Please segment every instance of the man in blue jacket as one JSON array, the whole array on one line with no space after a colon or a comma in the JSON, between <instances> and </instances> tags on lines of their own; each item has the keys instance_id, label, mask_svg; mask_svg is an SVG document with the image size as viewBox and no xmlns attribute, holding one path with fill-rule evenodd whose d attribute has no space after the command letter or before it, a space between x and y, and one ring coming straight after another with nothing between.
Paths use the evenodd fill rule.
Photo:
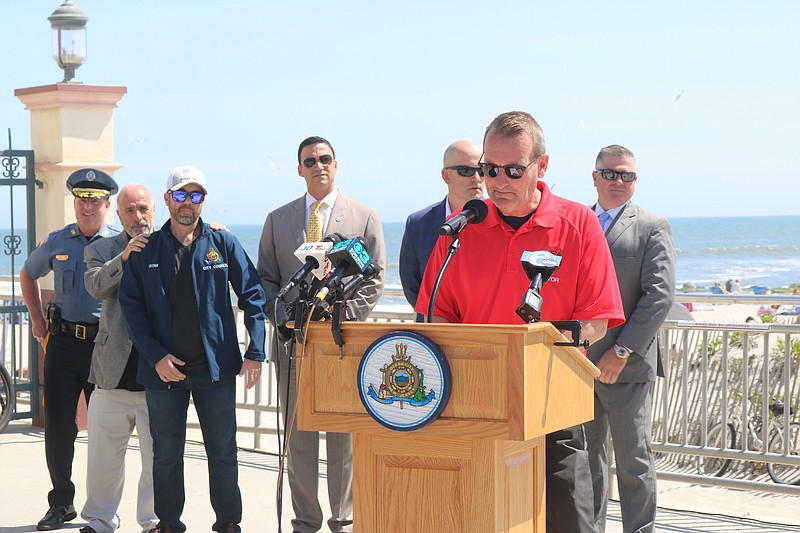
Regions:
<instances>
[{"instance_id":1,"label":"man in blue jacket","mask_svg":"<svg viewBox=\"0 0 800 533\"><path fill-rule=\"evenodd\" d=\"M175 169L169 177L164 197L171 219L151 236L144 249L129 258L121 281L119 299L131 337L140 355L137 378L145 388L154 452L154 498L160 533L184 532L187 528L180 520L184 506L183 460L187 410L191 394L198 414L208 460L210 495L216 518L212 530L225 533L239 532L242 515L242 502L238 482L235 409L236 375L246 375L248 389L258 381L265 356L265 299L259 276L238 240L227 232L214 232L199 218L207 190L204 174L194 166L182 166ZM229 287L235 291L249 337L249 343L243 360L240 352Z\"/></svg>"}]
</instances>

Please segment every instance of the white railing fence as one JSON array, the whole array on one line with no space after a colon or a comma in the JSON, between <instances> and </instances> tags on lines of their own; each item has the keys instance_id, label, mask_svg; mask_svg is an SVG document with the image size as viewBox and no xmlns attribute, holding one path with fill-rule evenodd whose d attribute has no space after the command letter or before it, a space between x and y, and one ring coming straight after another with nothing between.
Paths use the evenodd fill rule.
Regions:
<instances>
[{"instance_id":1,"label":"white railing fence","mask_svg":"<svg viewBox=\"0 0 800 533\"><path fill-rule=\"evenodd\" d=\"M751 489L800 495L800 327L795 316L769 316L764 320L754 312L755 321L747 323L715 323L668 319L661 332L666 378L656 381L653 412L653 448L656 453L659 479ZM238 439L240 446L278 453L276 430L280 424L277 408L277 389L273 365L266 365L259 384L247 391L240 379L237 406ZM17 377L27 374L23 346L30 340L30 326L24 318L16 321L0 320L0 340L9 339L12 327L18 344L12 353L9 342L3 342L2 361L10 371L12 360ZM723 296L690 294L678 296L678 301L707 304L744 303L757 305L800 305L799 296ZM370 320L391 321L413 321L414 314L410 307L397 301L403 296L397 287L387 290L389 305L379 305L371 315ZM241 316L237 315L240 339L247 341ZM195 418L189 428L198 428ZM274 340L269 330L268 343ZM26 403L24 395L17 402Z\"/></svg>"}]
</instances>

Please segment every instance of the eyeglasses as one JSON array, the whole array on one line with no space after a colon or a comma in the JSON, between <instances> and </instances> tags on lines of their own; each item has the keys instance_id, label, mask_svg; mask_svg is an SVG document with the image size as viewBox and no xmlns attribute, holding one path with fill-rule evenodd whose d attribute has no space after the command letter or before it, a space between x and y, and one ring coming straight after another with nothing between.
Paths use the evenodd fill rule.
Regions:
<instances>
[{"instance_id":1,"label":"eyeglasses","mask_svg":"<svg viewBox=\"0 0 800 533\"><path fill-rule=\"evenodd\" d=\"M636 172L624 171L616 171L609 169L598 169L594 171L601 177L606 180L611 181L615 181L621 178L622 182L629 183L635 181L637 178Z\"/></svg>"},{"instance_id":2,"label":"eyeglasses","mask_svg":"<svg viewBox=\"0 0 800 533\"><path fill-rule=\"evenodd\" d=\"M480 177L484 177L484 173L483 169L477 166L476 167L470 166L459 165L455 166L446 167L446 169L451 170L455 170L459 176L466 177L472 177L477 172Z\"/></svg>"},{"instance_id":3,"label":"eyeglasses","mask_svg":"<svg viewBox=\"0 0 800 533\"><path fill-rule=\"evenodd\" d=\"M541 154L526 165L506 165L502 166L491 163L487 163L479 162L478 164L485 175L491 178L496 178L501 168L503 169L507 177L511 179L518 179L522 178L527 169L541 158Z\"/></svg>"},{"instance_id":4,"label":"eyeglasses","mask_svg":"<svg viewBox=\"0 0 800 533\"><path fill-rule=\"evenodd\" d=\"M331 164L333 160L333 156L328 154L320 155L319 159L312 157L305 158L303 161L304 166L307 168L311 168L315 166L318 160L322 165L327 165Z\"/></svg>"},{"instance_id":5,"label":"eyeglasses","mask_svg":"<svg viewBox=\"0 0 800 533\"><path fill-rule=\"evenodd\" d=\"M189 193L189 192L182 190L171 191L172 200L176 202L181 203L185 202L188 196L192 204L199 204L203 203L206 194L202 192L197 191Z\"/></svg>"}]
</instances>

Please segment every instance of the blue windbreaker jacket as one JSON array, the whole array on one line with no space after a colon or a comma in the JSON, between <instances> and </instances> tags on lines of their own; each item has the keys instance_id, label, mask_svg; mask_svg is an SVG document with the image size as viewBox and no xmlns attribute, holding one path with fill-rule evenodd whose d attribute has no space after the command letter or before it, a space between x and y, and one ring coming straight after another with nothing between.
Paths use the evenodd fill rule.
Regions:
<instances>
[{"instance_id":1,"label":"blue windbreaker jacket","mask_svg":"<svg viewBox=\"0 0 800 533\"><path fill-rule=\"evenodd\" d=\"M265 298L258 274L238 240L227 231L213 231L200 219L201 232L191 246L191 265L203 344L207 355L212 381L239 374L242 362L229 286L232 287L238 298L238 306L244 313L244 324L250 338L244 357L257 361L265 361ZM137 380L146 387L167 389L169 385L161 380L155 370L155 364L171 351L171 310L167 289L175 273L175 254L168 220L160 230L150 235L148 245L140 252L131 254L125 265L119 292L119 301L126 319L129 333L140 355Z\"/></svg>"}]
</instances>

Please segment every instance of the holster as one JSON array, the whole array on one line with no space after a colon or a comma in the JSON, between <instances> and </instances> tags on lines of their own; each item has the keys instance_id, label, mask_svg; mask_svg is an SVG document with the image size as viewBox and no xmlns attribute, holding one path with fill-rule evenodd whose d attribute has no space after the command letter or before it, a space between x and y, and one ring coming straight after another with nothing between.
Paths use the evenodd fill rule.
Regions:
<instances>
[{"instance_id":1,"label":"holster","mask_svg":"<svg viewBox=\"0 0 800 533\"><path fill-rule=\"evenodd\" d=\"M60 308L53 302L49 302L46 307L46 314L45 314L47 330L52 335L59 335L61 331L61 315Z\"/></svg>"}]
</instances>

